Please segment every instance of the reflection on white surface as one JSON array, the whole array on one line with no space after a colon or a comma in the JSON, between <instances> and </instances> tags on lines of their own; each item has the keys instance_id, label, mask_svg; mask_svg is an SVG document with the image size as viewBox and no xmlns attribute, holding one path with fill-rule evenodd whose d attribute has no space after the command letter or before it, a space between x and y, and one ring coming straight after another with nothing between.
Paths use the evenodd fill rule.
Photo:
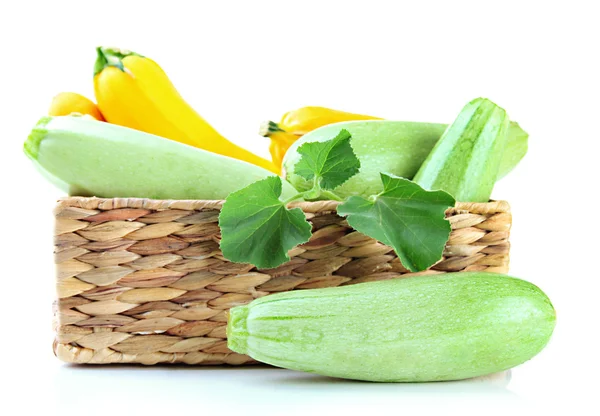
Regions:
<instances>
[{"instance_id":1,"label":"reflection on white surface","mask_svg":"<svg viewBox=\"0 0 600 416\"><path fill-rule=\"evenodd\" d=\"M156 403L169 403L169 408L182 411L218 409L222 415L240 411L264 414L264 410L286 408L286 414L293 414L297 410L334 408L338 409L368 407L383 405L397 408L443 406L457 404L473 406L485 404L488 408L496 403L503 404L521 400L514 393L507 389L511 376L509 371L473 379L451 382L423 383L375 383L344 380L262 366L251 366L246 368L163 366L144 367L134 366L105 366L99 367L62 365L57 369L54 386L56 405L62 411L77 410L84 406L90 411L118 413L118 411L152 409ZM92 407L88 405L92 402L97 404Z\"/></svg>"}]
</instances>

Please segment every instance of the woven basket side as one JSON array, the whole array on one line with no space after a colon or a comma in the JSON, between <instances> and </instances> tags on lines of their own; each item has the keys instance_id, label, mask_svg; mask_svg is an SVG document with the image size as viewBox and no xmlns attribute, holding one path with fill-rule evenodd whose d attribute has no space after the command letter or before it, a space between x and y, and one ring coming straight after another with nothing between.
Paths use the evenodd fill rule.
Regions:
<instances>
[{"instance_id":1,"label":"woven basket side","mask_svg":"<svg viewBox=\"0 0 600 416\"><path fill-rule=\"evenodd\" d=\"M299 203L313 227L313 235L309 242L290 251L291 261L274 269L258 270L251 265L231 263L220 253L218 216L222 201L160 201L131 198L66 198L56 206L55 253L58 299L55 304L55 354L64 361L80 363L181 363L206 365L221 364L241 365L254 362L248 357L227 350L226 331L227 309L275 292L337 286L427 274L461 271L507 272L509 259L510 208L506 202L498 201L482 204L460 204L446 212L452 230L443 258L428 271L410 274L402 265L392 249L352 229L335 211L337 203L330 201Z\"/></svg>"},{"instance_id":2,"label":"woven basket side","mask_svg":"<svg viewBox=\"0 0 600 416\"><path fill-rule=\"evenodd\" d=\"M61 210L65 207L75 207L84 209L99 210L110 210L127 208L155 210L175 209L188 210L207 210L209 209L220 210L224 202L223 200L155 200L140 198L103 198L69 197L60 200L57 205L57 210ZM457 202L456 206L450 209L451 213L462 212L467 212L475 214L486 214L505 213L510 212L510 205L505 201L491 201L487 203L465 202ZM335 211L340 202L333 201L315 201L313 202L295 202L289 205L292 207L299 207L304 211L310 213L328 212Z\"/></svg>"}]
</instances>

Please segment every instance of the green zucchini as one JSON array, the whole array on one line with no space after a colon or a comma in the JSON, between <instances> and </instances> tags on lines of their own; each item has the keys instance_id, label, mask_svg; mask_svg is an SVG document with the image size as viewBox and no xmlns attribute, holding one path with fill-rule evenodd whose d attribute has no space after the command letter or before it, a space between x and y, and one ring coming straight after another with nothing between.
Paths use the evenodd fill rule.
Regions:
<instances>
[{"instance_id":1,"label":"green zucchini","mask_svg":"<svg viewBox=\"0 0 600 416\"><path fill-rule=\"evenodd\" d=\"M283 162L286 179L300 191L312 188L312 183L295 174L295 166L301 158L297 150L303 143L330 140L338 134L341 128L348 130L352 136L352 146L361 163L361 168L359 173L335 189L334 193L343 198L353 195L368 196L379 193L382 189L380 178L380 171L409 179L413 178L447 128L447 124L380 120L371 120L367 121L355 121L336 123L319 128L303 136L292 145L285 155ZM528 134L515 122L511 122L505 151L503 156L498 179L511 171L524 156L527 151Z\"/></svg>"},{"instance_id":2,"label":"green zucchini","mask_svg":"<svg viewBox=\"0 0 600 416\"><path fill-rule=\"evenodd\" d=\"M304 135L289 148L284 157L283 166L288 181L297 189L303 191L312 188L312 181L308 181L299 175L295 174L295 166L302 156L296 151L303 143L310 142L331 140L344 128L352 135L351 145L361 164L359 173L355 175L347 181L334 189L334 193L342 198L353 195L369 196L378 193L383 190L380 176L381 172L393 174L400 177L411 178L417 171L446 128L443 124L379 120L354 121L331 124L317 129Z\"/></svg>"},{"instance_id":3,"label":"green zucchini","mask_svg":"<svg viewBox=\"0 0 600 416\"><path fill-rule=\"evenodd\" d=\"M527 361L541 351L549 340L555 325L555 312L550 301L542 291L531 283L504 275L481 272L462 272L391 280L333 288L285 292L260 298L247 305L231 308L227 330L228 346L232 350L271 365L341 378L385 382L416 382L464 379L506 370Z\"/></svg>"},{"instance_id":4,"label":"green zucchini","mask_svg":"<svg viewBox=\"0 0 600 416\"><path fill-rule=\"evenodd\" d=\"M141 197L159 199L224 199L232 192L273 174L266 170L254 165L133 129L79 117L65 116L61 117L44 117L37 124L24 144L24 151L44 176L70 195L106 197ZM283 180L283 197L288 197L297 193L290 184Z\"/></svg>"},{"instance_id":5,"label":"green zucchini","mask_svg":"<svg viewBox=\"0 0 600 416\"><path fill-rule=\"evenodd\" d=\"M454 196L456 200L466 202L488 202L494 185L499 177L499 171L507 141L509 126L509 119L504 109L484 98L478 98L467 104L462 110L453 124L449 126L421 166L414 178L415 182L424 188L430 190L443 190Z\"/></svg>"},{"instance_id":6,"label":"green zucchini","mask_svg":"<svg viewBox=\"0 0 600 416\"><path fill-rule=\"evenodd\" d=\"M527 132L523 130L517 122L511 121L508 129L506 146L503 153L499 169L498 180L505 176L521 161L526 154L528 149L528 138L529 136Z\"/></svg>"}]
</instances>

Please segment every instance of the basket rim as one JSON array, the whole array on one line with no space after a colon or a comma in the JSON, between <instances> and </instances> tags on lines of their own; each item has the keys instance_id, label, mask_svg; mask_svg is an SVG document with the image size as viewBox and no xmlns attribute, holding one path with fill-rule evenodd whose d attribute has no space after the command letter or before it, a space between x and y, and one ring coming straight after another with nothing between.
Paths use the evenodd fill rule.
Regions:
<instances>
[{"instance_id":1,"label":"basket rim","mask_svg":"<svg viewBox=\"0 0 600 416\"><path fill-rule=\"evenodd\" d=\"M57 202L57 208L64 208L69 207L92 210L138 209L159 210L177 209L182 210L221 210L225 200L162 200L146 198L108 198L90 197L70 196L61 198ZM491 200L487 202L457 202L455 207L449 209L446 214L455 215L463 213L484 214L511 213L509 202L502 200ZM297 207L308 213L335 212L340 202L336 201L326 200L325 201L301 202L292 202L289 207Z\"/></svg>"}]
</instances>

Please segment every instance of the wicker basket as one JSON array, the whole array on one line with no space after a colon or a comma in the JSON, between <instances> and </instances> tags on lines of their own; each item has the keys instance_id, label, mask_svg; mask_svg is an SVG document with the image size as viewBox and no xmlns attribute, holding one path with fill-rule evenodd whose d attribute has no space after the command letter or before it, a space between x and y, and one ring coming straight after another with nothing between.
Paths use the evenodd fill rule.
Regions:
<instances>
[{"instance_id":1,"label":"wicker basket","mask_svg":"<svg viewBox=\"0 0 600 416\"><path fill-rule=\"evenodd\" d=\"M337 203L329 201L295 204L303 209L313 226L313 236L309 242L291 251L291 261L275 269L257 271L252 265L232 263L223 258L219 249L219 229L217 219L223 201L165 201L142 199L106 199L73 197L59 201L56 210L55 260L57 265L57 300L55 304L55 354L63 361L75 363L180 363L205 365L224 364L239 365L253 362L249 357L228 351L226 339L227 309L273 292L327 287L411 276L390 248L355 231L335 211ZM504 200L485 203L459 203L447 212L452 231L443 259L423 274L463 271L483 271L506 272L508 268L511 218L509 205Z\"/></svg>"}]
</instances>

